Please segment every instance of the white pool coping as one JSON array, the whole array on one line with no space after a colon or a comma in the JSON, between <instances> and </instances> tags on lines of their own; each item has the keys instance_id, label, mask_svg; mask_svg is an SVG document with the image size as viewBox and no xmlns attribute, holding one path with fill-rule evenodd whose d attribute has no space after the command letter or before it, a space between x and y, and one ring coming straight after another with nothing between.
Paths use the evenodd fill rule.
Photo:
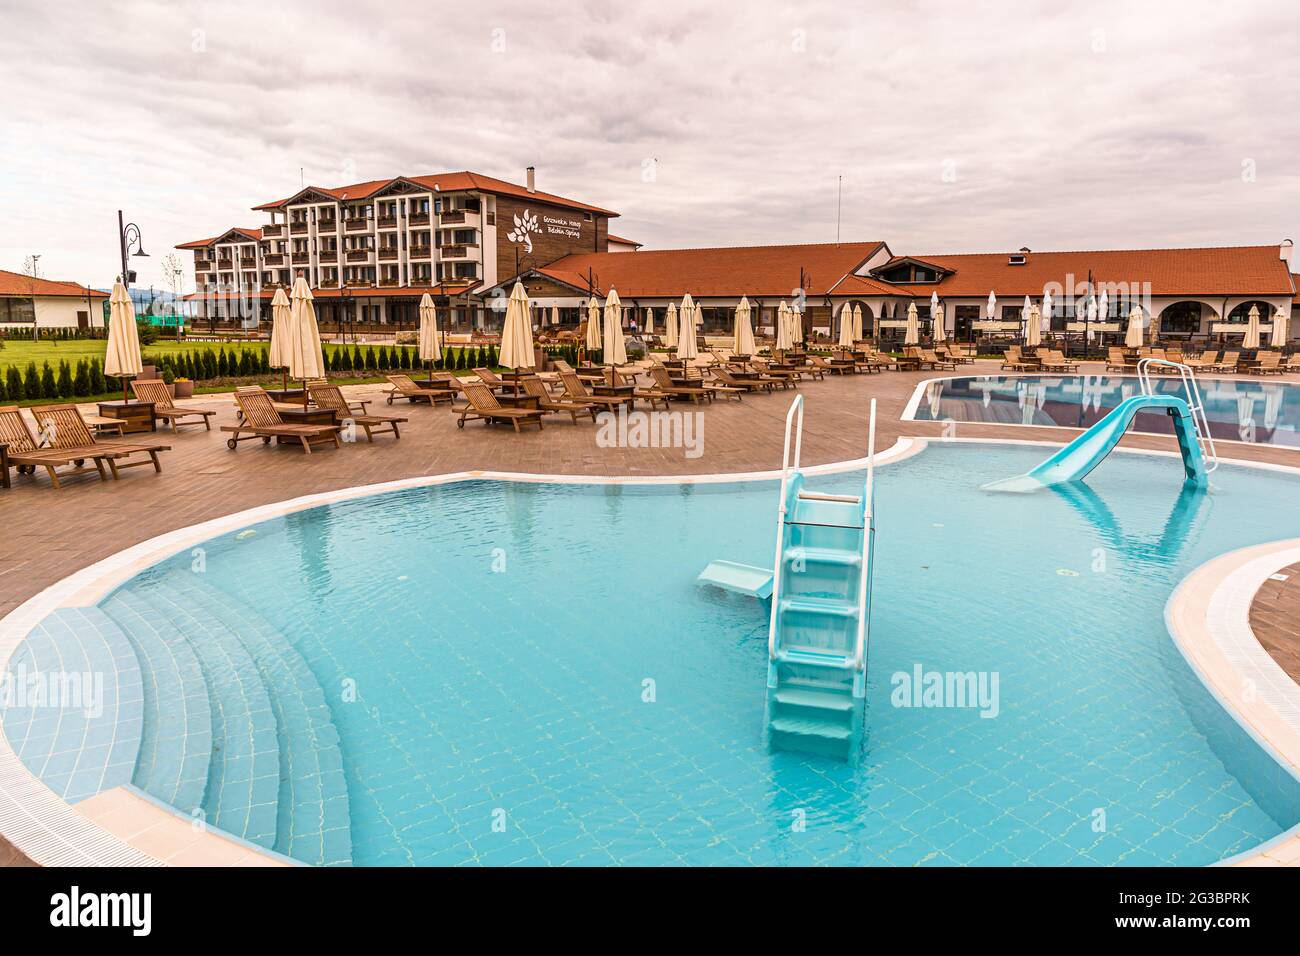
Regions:
<instances>
[{"instance_id":1,"label":"white pool coping","mask_svg":"<svg viewBox=\"0 0 1300 956\"><path fill-rule=\"evenodd\" d=\"M57 608L91 606L141 571L198 544L283 515L395 491L479 480L556 484L629 485L713 484L780 480L780 470L771 471L669 476L581 476L485 471L466 471L434 476L423 476L334 490L267 504L164 533L96 562L52 584L0 619L0 672L4 669L33 626ZM125 838L96 825L89 817L58 797L25 767L11 747L0 724L0 833L38 865L169 865L180 857L172 849L144 851ZM1020 445L1060 448L1060 442L972 437L903 437L874 457L878 467L915 457L932 442ZM1300 862L1300 824L1295 829L1227 862L1263 865ZM802 468L810 476L865 469L868 457ZM1234 579L1215 589L1248 606L1259 585ZM1248 720L1234 706L1233 697L1220 694L1208 681L1207 686L1234 719L1259 739ZM1224 464L1299 474L1300 468L1238 459L1221 459ZM1176 456L1177 452L1117 447L1117 451L1133 454ZM1294 844L1297 861L1274 859L1276 852L1289 853ZM1216 563L1214 559L1183 580L1175 595L1198 573ZM217 842L226 836L210 827L206 838ZM1189 644L1197 640L1194 630L1186 629ZM267 860L283 860L268 850ZM1272 566L1266 576L1291 560ZM1292 729L1300 746L1300 727Z\"/></svg>"}]
</instances>

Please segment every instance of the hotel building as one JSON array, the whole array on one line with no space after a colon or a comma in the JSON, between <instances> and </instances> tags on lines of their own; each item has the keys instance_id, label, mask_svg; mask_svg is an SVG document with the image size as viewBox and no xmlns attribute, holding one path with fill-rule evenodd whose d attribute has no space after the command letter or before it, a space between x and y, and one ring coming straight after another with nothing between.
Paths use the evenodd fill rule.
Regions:
<instances>
[{"instance_id":1,"label":"hotel building","mask_svg":"<svg viewBox=\"0 0 1300 956\"><path fill-rule=\"evenodd\" d=\"M617 290L630 322L662 328L666 307L689 292L701 308L705 332L726 333L741 296L749 298L759 327L771 326L782 300L804 309L806 327L836 334L841 308L858 305L868 328L886 342L901 336L909 306L915 306L924 328L929 326L932 295L941 302L947 333L961 340L1018 333L1026 300L1041 307L1046 292L1053 296L1052 330L1117 339L1133 306L1142 309L1147 326L1167 338L1206 338L1237 330L1256 307L1267 335L1271 321L1299 302L1289 239L1272 245L1116 250L917 255L896 252L884 241L643 251L638 243L608 233L612 210L538 191L531 166L523 186L471 172L383 179L344 187L308 187L287 198L257 206L271 221L262 227L236 229L179 247L194 250L199 313L214 319L265 318L273 289L303 275L314 290L321 321L411 327L421 294L430 292L450 330L489 329L500 324L504 299L517 279L523 282L543 321L576 325L588 298ZM1090 320L1082 303L1106 292L1107 314Z\"/></svg>"}]
</instances>

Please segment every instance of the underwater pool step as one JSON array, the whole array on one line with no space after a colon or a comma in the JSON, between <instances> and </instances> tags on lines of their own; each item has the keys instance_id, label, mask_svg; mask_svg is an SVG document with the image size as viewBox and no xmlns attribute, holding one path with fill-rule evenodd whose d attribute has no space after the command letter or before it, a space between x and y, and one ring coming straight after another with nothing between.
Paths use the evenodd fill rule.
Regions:
<instances>
[{"instance_id":1,"label":"underwater pool step","mask_svg":"<svg viewBox=\"0 0 1300 956\"><path fill-rule=\"evenodd\" d=\"M0 711L7 740L26 767L61 798L72 803L130 782L140 751L143 715L143 690L139 661L128 639L116 623L98 608L58 608L37 624L19 646L6 669L13 682ZM57 684L49 678L60 675Z\"/></svg>"},{"instance_id":2,"label":"underwater pool step","mask_svg":"<svg viewBox=\"0 0 1300 956\"><path fill-rule=\"evenodd\" d=\"M861 553L844 549L798 546L786 547L783 557L787 563L822 564L852 567L860 567L862 562Z\"/></svg>"},{"instance_id":3,"label":"underwater pool step","mask_svg":"<svg viewBox=\"0 0 1300 956\"><path fill-rule=\"evenodd\" d=\"M188 815L201 807L207 786L212 749L212 712L206 682L193 649L162 613L129 590L121 590L102 604L101 611L118 626L133 648L141 671L143 704L140 749L131 782L141 790Z\"/></svg>"},{"instance_id":4,"label":"underwater pool step","mask_svg":"<svg viewBox=\"0 0 1300 956\"><path fill-rule=\"evenodd\" d=\"M839 741L847 741L853 732L851 727L830 720L811 717L780 716L772 720L771 728L774 732L809 737L817 737Z\"/></svg>"},{"instance_id":5,"label":"underwater pool step","mask_svg":"<svg viewBox=\"0 0 1300 956\"><path fill-rule=\"evenodd\" d=\"M278 813L279 753L275 718L266 688L257 667L241 641L226 628L190 606L186 597L173 590L166 579L134 587L131 593L157 610L177 632L184 635L198 660L208 689L212 718L212 747L207 786L202 806L211 825L266 848L274 848Z\"/></svg>"},{"instance_id":6,"label":"underwater pool step","mask_svg":"<svg viewBox=\"0 0 1300 956\"><path fill-rule=\"evenodd\" d=\"M778 704L807 708L814 708L839 712L847 712L852 710L854 702L850 694L828 690L818 690L802 687L786 685L777 689L774 694L774 698Z\"/></svg>"},{"instance_id":7,"label":"underwater pool step","mask_svg":"<svg viewBox=\"0 0 1300 956\"><path fill-rule=\"evenodd\" d=\"M828 598L812 596L802 596L780 599L780 609L782 614L799 614L843 618L857 618L857 603L839 598Z\"/></svg>"},{"instance_id":8,"label":"underwater pool step","mask_svg":"<svg viewBox=\"0 0 1300 956\"><path fill-rule=\"evenodd\" d=\"M280 772L276 851L313 865L349 865L352 861L350 808L339 737L324 691L302 655L281 632L255 612L239 604L223 592L198 581L187 582L175 591L239 637L253 658L267 688L279 731Z\"/></svg>"}]
</instances>

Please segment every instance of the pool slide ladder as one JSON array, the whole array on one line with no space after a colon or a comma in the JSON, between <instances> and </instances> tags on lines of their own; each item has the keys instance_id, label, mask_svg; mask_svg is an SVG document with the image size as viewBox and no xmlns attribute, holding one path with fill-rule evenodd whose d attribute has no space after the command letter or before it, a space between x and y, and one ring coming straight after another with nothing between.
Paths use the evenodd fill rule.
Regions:
<instances>
[{"instance_id":1,"label":"pool slide ladder","mask_svg":"<svg viewBox=\"0 0 1300 956\"><path fill-rule=\"evenodd\" d=\"M1217 467L1218 459L1201 395L1193 371L1189 366L1162 359L1147 358L1139 361L1138 372L1141 394L1125 399L1114 409L1080 436L1024 475L985 484L985 490L1020 492L1029 492L1060 483L1082 480L1106 458L1122 438L1136 414L1147 409L1163 408L1172 419L1184 467L1186 485L1199 489L1208 488L1209 476ZM1151 376L1153 368L1170 368L1179 375L1185 398L1178 395L1155 392Z\"/></svg>"},{"instance_id":2,"label":"pool slide ladder","mask_svg":"<svg viewBox=\"0 0 1300 956\"><path fill-rule=\"evenodd\" d=\"M773 571L715 560L698 579L703 583L770 600L765 736L769 748L809 752L857 763L863 731L874 531L875 400L871 401L867 474L860 495L829 494L807 490L800 464L804 397L796 396L786 416Z\"/></svg>"}]
</instances>

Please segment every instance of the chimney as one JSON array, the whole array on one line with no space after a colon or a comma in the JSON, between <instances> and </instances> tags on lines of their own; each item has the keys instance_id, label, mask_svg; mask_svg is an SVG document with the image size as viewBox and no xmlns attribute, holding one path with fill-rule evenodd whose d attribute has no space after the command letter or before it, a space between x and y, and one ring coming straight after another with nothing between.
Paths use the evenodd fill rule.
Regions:
<instances>
[{"instance_id":1,"label":"chimney","mask_svg":"<svg viewBox=\"0 0 1300 956\"><path fill-rule=\"evenodd\" d=\"M535 166L530 166L526 168L526 181L527 191L530 193L536 193L535 182Z\"/></svg>"},{"instance_id":2,"label":"chimney","mask_svg":"<svg viewBox=\"0 0 1300 956\"><path fill-rule=\"evenodd\" d=\"M1281 260L1290 263L1294 242L1290 239L1284 239L1281 244L1279 251Z\"/></svg>"}]
</instances>

